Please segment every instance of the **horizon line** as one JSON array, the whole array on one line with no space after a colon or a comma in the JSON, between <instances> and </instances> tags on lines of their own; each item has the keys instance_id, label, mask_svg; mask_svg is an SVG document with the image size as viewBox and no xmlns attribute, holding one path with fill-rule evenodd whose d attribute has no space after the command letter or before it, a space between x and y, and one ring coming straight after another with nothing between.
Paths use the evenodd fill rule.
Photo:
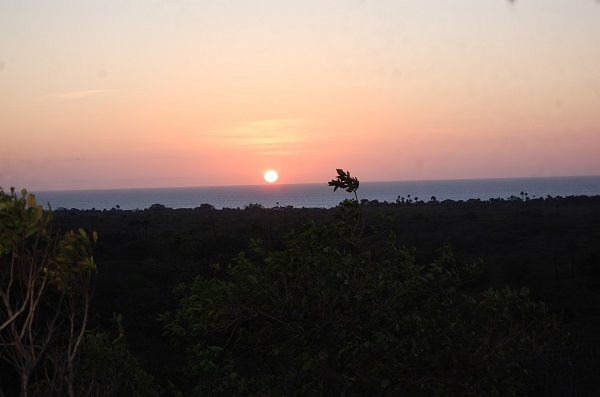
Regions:
<instances>
[{"instance_id":1,"label":"horizon line","mask_svg":"<svg viewBox=\"0 0 600 397\"><path fill-rule=\"evenodd\" d=\"M146 190L157 189L161 190L168 189L183 189L206 188L225 188L265 186L265 187L272 186L313 185L327 184L327 182L310 182L288 183L278 183L273 183L242 184L220 185L200 185L176 186L154 187L114 187L92 188L53 189L55 190L43 189L27 189L28 192L41 192L94 191L119 190ZM363 184L378 183L428 182L457 181L499 180L520 179L541 179L564 178L600 178L600 175L559 175L555 176L530 176L508 177L488 177L466 178L455 178L419 179L397 180L375 180L359 181ZM21 191L21 189L15 189L15 191Z\"/></svg>"}]
</instances>

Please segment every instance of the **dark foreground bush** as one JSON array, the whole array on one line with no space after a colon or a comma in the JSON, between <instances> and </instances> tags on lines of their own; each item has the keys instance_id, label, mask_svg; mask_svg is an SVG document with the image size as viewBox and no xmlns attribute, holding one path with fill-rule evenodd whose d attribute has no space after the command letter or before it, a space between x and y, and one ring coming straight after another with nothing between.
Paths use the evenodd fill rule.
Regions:
<instances>
[{"instance_id":1,"label":"dark foreground bush","mask_svg":"<svg viewBox=\"0 0 600 397\"><path fill-rule=\"evenodd\" d=\"M562 395L570 386L560 378L560 356L565 337L543 304L532 301L525 289L492 289L470 294L465 286L479 273L479 265L458 265L448 249L441 250L438 259L426 265L416 263L413 252L397 246L395 237L362 230L357 196L340 204L338 221L320 225L310 223L298 232L288 234L285 249L272 250L257 240L229 266L215 265L215 277L200 277L177 290L183 296L175 313L166 313L161 317L166 333L188 358L182 372L193 395L343 395L347 396L444 395ZM359 182L340 169L332 185L355 193Z\"/></svg>"}]
</instances>

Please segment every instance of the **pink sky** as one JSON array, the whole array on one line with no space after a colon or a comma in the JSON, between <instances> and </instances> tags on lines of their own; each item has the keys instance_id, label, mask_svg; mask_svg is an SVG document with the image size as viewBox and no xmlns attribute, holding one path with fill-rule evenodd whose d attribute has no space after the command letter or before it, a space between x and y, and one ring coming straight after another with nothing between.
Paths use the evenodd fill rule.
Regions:
<instances>
[{"instance_id":1,"label":"pink sky","mask_svg":"<svg viewBox=\"0 0 600 397\"><path fill-rule=\"evenodd\" d=\"M328 182L339 166L364 181L584 175L600 175L600 4L591 0L526 0L513 3L501 0L407 1L281 1L159 2L106 0L93 3L59 0L51 2L24 1L0 3L0 186L39 190L263 184L262 173L271 168L279 171L279 183Z\"/></svg>"}]
</instances>

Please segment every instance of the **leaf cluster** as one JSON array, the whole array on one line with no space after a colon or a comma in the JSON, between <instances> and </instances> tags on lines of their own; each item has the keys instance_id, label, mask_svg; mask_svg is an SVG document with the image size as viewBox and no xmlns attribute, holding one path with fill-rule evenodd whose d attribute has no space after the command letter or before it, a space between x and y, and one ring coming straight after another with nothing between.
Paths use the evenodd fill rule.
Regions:
<instances>
[{"instance_id":1,"label":"leaf cluster","mask_svg":"<svg viewBox=\"0 0 600 397\"><path fill-rule=\"evenodd\" d=\"M328 186L333 186L335 192L339 188L344 189L350 193L356 192L358 189L360 184L359 181L356 177L351 177L350 172L339 168L336 170L337 174L336 178L328 182Z\"/></svg>"}]
</instances>

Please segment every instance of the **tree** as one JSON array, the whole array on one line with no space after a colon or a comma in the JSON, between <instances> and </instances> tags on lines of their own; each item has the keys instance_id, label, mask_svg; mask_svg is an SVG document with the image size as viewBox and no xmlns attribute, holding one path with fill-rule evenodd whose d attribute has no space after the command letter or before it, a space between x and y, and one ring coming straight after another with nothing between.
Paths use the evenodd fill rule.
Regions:
<instances>
[{"instance_id":1,"label":"tree","mask_svg":"<svg viewBox=\"0 0 600 397\"><path fill-rule=\"evenodd\" d=\"M413 250L397 246L394 234L366 232L359 227L362 216L357 194L358 180L339 169L337 177L328 184L354 194L354 199L341 202L336 221L319 225L309 222L302 229L287 236L285 248L276 252L257 239L229 265L215 265L217 277L198 277L189 285L181 285L176 292L182 295L176 312L161 315L166 334L188 355L183 371L195 395L382 395L515 395L537 387L536 376L547 375L556 361L554 355L564 339L555 319L543 304L532 301L525 289L489 289L479 293L468 293L467 284L478 276L481 264L459 265L448 248L442 249L437 260L425 265L416 263Z\"/></svg>"},{"instance_id":2,"label":"tree","mask_svg":"<svg viewBox=\"0 0 600 397\"><path fill-rule=\"evenodd\" d=\"M20 380L18 387L21 396L27 396L32 389L46 393L75 395L76 368L85 334L93 288L93 280L96 267L92 254L92 246L98 238L95 232L90 236L85 230L70 231L61 238L48 232L53 213L36 204L35 196L23 190L19 199L12 188L10 196L0 189L0 299L2 307L0 314L0 357L11 366Z\"/></svg>"}]
</instances>

